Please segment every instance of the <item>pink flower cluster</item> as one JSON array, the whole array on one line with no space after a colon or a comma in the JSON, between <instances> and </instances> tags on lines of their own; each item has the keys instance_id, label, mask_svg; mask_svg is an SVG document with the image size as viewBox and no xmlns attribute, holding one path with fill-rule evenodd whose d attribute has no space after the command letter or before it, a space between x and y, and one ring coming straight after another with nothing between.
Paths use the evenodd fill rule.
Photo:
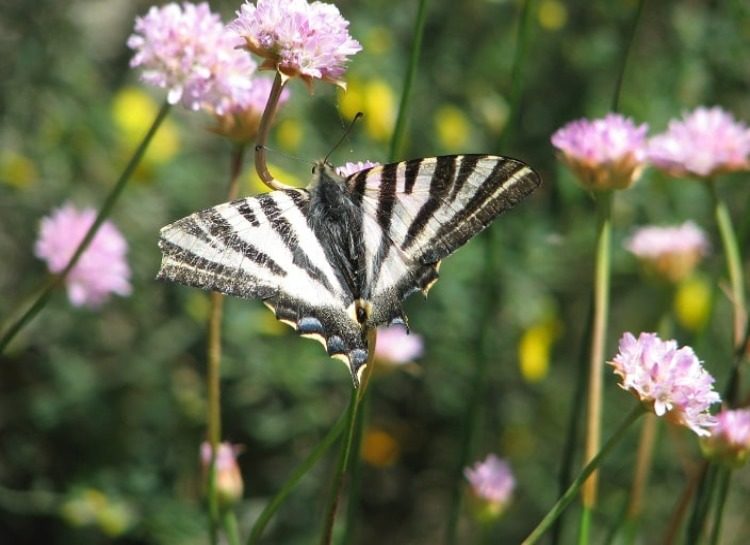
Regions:
<instances>
[{"instance_id":1,"label":"pink flower cluster","mask_svg":"<svg viewBox=\"0 0 750 545\"><path fill-rule=\"evenodd\" d=\"M553 145L562 153L563 160L567 163L585 187L592 190L611 189L621 189L629 186L638 178L642 169L646 150L646 134L649 127L645 124L637 126L633 121L618 114L609 114L603 118L594 120L582 119L569 123L554 133L551 140Z\"/></svg>"},{"instance_id":2,"label":"pink flower cluster","mask_svg":"<svg viewBox=\"0 0 750 545\"><path fill-rule=\"evenodd\" d=\"M717 424L711 431L711 436L702 442L704 449L711 457L728 462L730 466L736 467L744 464L750 457L750 408L731 410L723 410L717 416Z\"/></svg>"},{"instance_id":3,"label":"pink flower cluster","mask_svg":"<svg viewBox=\"0 0 750 545\"><path fill-rule=\"evenodd\" d=\"M223 25L218 15L214 14L206 3L196 4L185 2L181 6L173 2L162 7L152 7L145 16L136 18L135 28L127 43L135 52L130 65L142 69L141 77L144 82L168 90L168 102L172 104L180 103L191 110L205 109L218 115L222 115L233 108L247 104L252 100L253 76L257 66L245 50L238 48L243 42Z\"/></svg>"},{"instance_id":4,"label":"pink flower cluster","mask_svg":"<svg viewBox=\"0 0 750 545\"><path fill-rule=\"evenodd\" d=\"M473 493L476 497L492 504L499 510L510 501L515 485L515 481L509 463L493 454L489 454L484 461L476 463L473 467L464 469L464 475L469 482Z\"/></svg>"},{"instance_id":5,"label":"pink flower cluster","mask_svg":"<svg viewBox=\"0 0 750 545\"><path fill-rule=\"evenodd\" d=\"M387 362L395 364L401 364L411 362L422 355L424 351L424 345L422 337L416 334L410 334L401 326L390 326L392 327L382 328L378 330L377 340L375 350L375 358Z\"/></svg>"},{"instance_id":6,"label":"pink flower cluster","mask_svg":"<svg viewBox=\"0 0 750 545\"><path fill-rule=\"evenodd\" d=\"M362 170L369 169L376 166L380 166L380 163L367 160L368 161L348 162L343 165L336 168L336 172L343 177L348 177Z\"/></svg>"},{"instance_id":7,"label":"pink flower cluster","mask_svg":"<svg viewBox=\"0 0 750 545\"><path fill-rule=\"evenodd\" d=\"M637 229L625 243L625 247L642 261L650 271L672 282L677 282L689 276L701 258L708 253L710 246L708 239L704 231L690 220L678 226L648 226Z\"/></svg>"},{"instance_id":8,"label":"pink flower cluster","mask_svg":"<svg viewBox=\"0 0 750 545\"><path fill-rule=\"evenodd\" d=\"M310 4L305 0L258 0L255 5L248 1L242 5L230 27L244 39L247 49L267 60L261 66L276 70L289 77L298 76L310 85L313 79L320 79L339 84L349 56L361 51L361 45L348 34L348 22L334 5L316 1Z\"/></svg>"},{"instance_id":9,"label":"pink flower cluster","mask_svg":"<svg viewBox=\"0 0 750 545\"><path fill-rule=\"evenodd\" d=\"M130 271L126 258L127 243L118 230L110 221L106 221L102 225L86 250L65 279L69 300L76 306L98 307L108 299L110 292L123 296L131 294ZM70 204L66 204L41 221L40 235L35 244L35 255L46 261L49 269L53 273L59 273L65 268L76 249L95 220L96 213L94 209L77 210Z\"/></svg>"},{"instance_id":10,"label":"pink flower cluster","mask_svg":"<svg viewBox=\"0 0 750 545\"><path fill-rule=\"evenodd\" d=\"M708 108L700 107L691 112L684 114L681 120L670 121L667 131L650 139L648 151L648 159L653 165L676 176L692 175L702 177L707 177L722 172L746 169L750 167L750 129L742 123L736 121L731 114L718 107Z\"/></svg>"},{"instance_id":11,"label":"pink flower cluster","mask_svg":"<svg viewBox=\"0 0 750 545\"><path fill-rule=\"evenodd\" d=\"M744 124L736 121L732 115L719 107L698 107L694 111L684 114L681 120L670 121L667 131L647 140L647 125L636 126L633 121L618 114L610 114L600 119L582 119L567 124L552 135L552 143L561 153L563 158L586 188L596 190L625 188L637 179L646 161L673 176L687 176L710 177L716 173L750 169L750 129Z\"/></svg>"},{"instance_id":12,"label":"pink flower cluster","mask_svg":"<svg viewBox=\"0 0 750 545\"><path fill-rule=\"evenodd\" d=\"M663 341L654 333L641 333L637 339L630 333L625 333L619 341L619 352L610 363L621 380L620 386L634 394L658 416L666 415L671 421L688 427L701 437L710 435L708 429L716 424L716 419L709 412L710 406L714 403L720 402L720 398L713 388L714 379L702 366L691 347L679 348L675 340Z\"/></svg>"},{"instance_id":13,"label":"pink flower cluster","mask_svg":"<svg viewBox=\"0 0 750 545\"><path fill-rule=\"evenodd\" d=\"M237 462L237 455L241 452L241 447L223 441L217 447L215 459L216 479L216 486L219 502L223 505L231 505L240 500L243 494L244 484L239 466ZM210 442L203 442L200 447L200 454L201 464L206 475L210 469L212 450Z\"/></svg>"}]
</instances>

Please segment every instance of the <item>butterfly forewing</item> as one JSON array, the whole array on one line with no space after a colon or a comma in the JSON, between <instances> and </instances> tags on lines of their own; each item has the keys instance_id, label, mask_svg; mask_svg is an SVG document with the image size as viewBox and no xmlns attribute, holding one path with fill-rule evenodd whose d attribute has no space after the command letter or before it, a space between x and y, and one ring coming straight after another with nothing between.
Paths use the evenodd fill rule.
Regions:
<instances>
[{"instance_id":1,"label":"butterfly forewing","mask_svg":"<svg viewBox=\"0 0 750 545\"><path fill-rule=\"evenodd\" d=\"M416 290L425 290L436 280L438 263L490 224L497 215L516 204L539 185L540 179L527 165L515 160L497 156L466 155L418 159L374 168L353 175L346 180L354 201L359 201L368 235L364 239L368 267L367 278L374 303L380 298L393 299L394 290L401 298Z\"/></svg>"}]
</instances>

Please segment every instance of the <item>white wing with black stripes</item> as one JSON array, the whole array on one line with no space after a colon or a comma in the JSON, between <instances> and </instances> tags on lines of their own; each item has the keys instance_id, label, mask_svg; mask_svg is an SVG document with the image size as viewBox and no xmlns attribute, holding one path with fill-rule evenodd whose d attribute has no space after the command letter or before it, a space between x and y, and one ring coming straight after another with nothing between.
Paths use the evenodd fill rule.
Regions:
<instances>
[{"instance_id":1,"label":"white wing with black stripes","mask_svg":"<svg viewBox=\"0 0 750 545\"><path fill-rule=\"evenodd\" d=\"M410 160L365 170L343 179L328 164L317 164L312 182L306 190L288 189L227 203L196 213L163 228L159 244L164 257L158 277L241 297L260 298L275 312L277 318L294 327L300 334L321 340L330 355L344 360L349 366L355 386L368 357L367 330L384 324L407 323L400 302L413 291L426 291L437 278L439 262L488 225L500 213L518 202L540 184L538 176L523 163L502 157L469 155Z\"/></svg>"}]
</instances>

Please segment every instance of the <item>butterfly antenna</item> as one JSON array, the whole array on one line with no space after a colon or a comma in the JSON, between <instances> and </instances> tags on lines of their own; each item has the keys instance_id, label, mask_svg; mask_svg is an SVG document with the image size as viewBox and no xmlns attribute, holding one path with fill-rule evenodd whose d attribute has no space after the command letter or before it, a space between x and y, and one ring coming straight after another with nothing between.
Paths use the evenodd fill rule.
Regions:
<instances>
[{"instance_id":1,"label":"butterfly antenna","mask_svg":"<svg viewBox=\"0 0 750 545\"><path fill-rule=\"evenodd\" d=\"M351 132L355 124L359 119L363 117L363 113L358 111L338 141L324 158L324 163L328 163L329 158L332 154L343 142L347 138Z\"/></svg>"}]
</instances>

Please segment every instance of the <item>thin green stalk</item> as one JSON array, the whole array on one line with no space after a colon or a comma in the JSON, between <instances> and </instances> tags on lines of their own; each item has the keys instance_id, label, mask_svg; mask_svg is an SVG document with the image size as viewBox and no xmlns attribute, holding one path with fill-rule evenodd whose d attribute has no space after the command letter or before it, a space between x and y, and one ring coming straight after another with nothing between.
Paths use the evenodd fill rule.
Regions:
<instances>
[{"instance_id":1,"label":"thin green stalk","mask_svg":"<svg viewBox=\"0 0 750 545\"><path fill-rule=\"evenodd\" d=\"M733 347L738 348L744 336L747 313L742 264L739 247L727 205L720 197L714 180L709 180L707 184L710 191L715 217L721 238L731 285L733 316Z\"/></svg>"},{"instance_id":2,"label":"thin green stalk","mask_svg":"<svg viewBox=\"0 0 750 545\"><path fill-rule=\"evenodd\" d=\"M643 510L644 495L651 467L656 436L657 418L654 414L647 414L643 420L636 461L636 467L629 499L626 517L626 543L631 544L635 542L635 538L641 514Z\"/></svg>"},{"instance_id":3,"label":"thin green stalk","mask_svg":"<svg viewBox=\"0 0 750 545\"><path fill-rule=\"evenodd\" d=\"M362 469L362 464L360 463L362 443L364 432L365 423L369 418L369 411L371 396L366 396L359 405L356 420L353 444L352 456L350 458L347 470L349 477L349 481L348 502L346 515L344 535L341 544L346 545L352 542L359 510L359 499L361 491Z\"/></svg>"},{"instance_id":4,"label":"thin green stalk","mask_svg":"<svg viewBox=\"0 0 750 545\"><path fill-rule=\"evenodd\" d=\"M222 522L225 534L229 545L240 545L241 542L239 533L237 520L235 514L227 508L222 515Z\"/></svg>"},{"instance_id":5,"label":"thin green stalk","mask_svg":"<svg viewBox=\"0 0 750 545\"><path fill-rule=\"evenodd\" d=\"M353 388L349 405L347 410L346 423L347 432L339 454L339 457L332 481L327 504L323 530L320 541L320 545L330 545L334 526L337 508L345 471L348 461L349 453L351 449L359 397L356 389Z\"/></svg>"},{"instance_id":6,"label":"thin green stalk","mask_svg":"<svg viewBox=\"0 0 750 545\"><path fill-rule=\"evenodd\" d=\"M613 196L612 191L604 191L596 194L597 212L597 232L594 280L594 313L591 344L587 407L587 425L585 449L585 460L590 462L599 450L601 431L604 352L607 333L607 321L609 305L610 264L611 242L611 211ZM597 474L593 473L591 477L584 486L582 498L584 515L595 507L597 496ZM588 538L584 534L582 543L588 543Z\"/></svg>"},{"instance_id":7,"label":"thin green stalk","mask_svg":"<svg viewBox=\"0 0 750 545\"><path fill-rule=\"evenodd\" d=\"M401 152L406 128L408 106L409 106L411 95L411 90L416 73L420 56L426 18L426 8L427 0L420 0L415 24L414 37L409 63L405 77L396 123L390 144L389 157L389 161L395 161Z\"/></svg>"},{"instance_id":8,"label":"thin green stalk","mask_svg":"<svg viewBox=\"0 0 750 545\"><path fill-rule=\"evenodd\" d=\"M720 537L723 518L723 513L730 485L731 477L731 470L722 467L719 472L718 497L714 519L713 528L711 533L711 537L709 541L710 545L718 545Z\"/></svg>"},{"instance_id":9,"label":"thin green stalk","mask_svg":"<svg viewBox=\"0 0 750 545\"><path fill-rule=\"evenodd\" d=\"M254 545L258 543L263 531L272 517L301 479L317 462L339 437L343 432L348 421L348 413L344 413L323 439L308 456L294 471L279 491L266 506L254 524L251 530L247 545Z\"/></svg>"},{"instance_id":10,"label":"thin green stalk","mask_svg":"<svg viewBox=\"0 0 750 545\"><path fill-rule=\"evenodd\" d=\"M646 0L639 0L635 15L634 15L626 47L624 49L615 85L611 107L611 111L615 112L619 111L621 92L627 65L640 21Z\"/></svg>"},{"instance_id":11,"label":"thin green stalk","mask_svg":"<svg viewBox=\"0 0 750 545\"><path fill-rule=\"evenodd\" d=\"M0 338L0 355L5 349L18 332L42 310L55 290L62 284L94 238L101 226L107 218L142 158L147 148L170 109L169 103L164 103L143 139L136 149L120 176L102 204L92 225L88 230L65 267L62 271L52 276L40 290L30 307L13 323L6 330Z\"/></svg>"},{"instance_id":12,"label":"thin green stalk","mask_svg":"<svg viewBox=\"0 0 750 545\"><path fill-rule=\"evenodd\" d=\"M374 366L374 356L376 344L377 330L373 328L367 331L368 345L368 359L363 371L359 388L354 388L347 413L347 434L341 449L337 466L332 481L328 504L324 521L324 526L320 541L321 545L330 545L332 537L336 514L343 481L346 470L349 466L349 459L353 448L357 417L360 413L359 408L366 394L369 382ZM359 457L352 463L358 463Z\"/></svg>"},{"instance_id":13,"label":"thin green stalk","mask_svg":"<svg viewBox=\"0 0 750 545\"><path fill-rule=\"evenodd\" d=\"M576 496L581 486L596 469L604 458L620 441L624 436L627 429L639 417L646 412L639 403L627 416L600 450L583 469L579 475L537 526L522 543L521 545L531 545L537 541L571 502Z\"/></svg>"},{"instance_id":14,"label":"thin green stalk","mask_svg":"<svg viewBox=\"0 0 750 545\"><path fill-rule=\"evenodd\" d=\"M218 540L218 530L220 518L225 519L227 515L220 512L216 482L217 471L216 466L216 457L221 439L220 371L222 346L221 345L221 333L224 295L212 291L209 295L209 317L207 331L207 396L208 400L207 433L208 440L211 447L211 455L208 485L209 528L212 543L216 544ZM228 190L227 195L229 200L235 199L239 191L239 179L242 168L245 146L240 143L234 147L231 155Z\"/></svg>"},{"instance_id":15,"label":"thin green stalk","mask_svg":"<svg viewBox=\"0 0 750 545\"><path fill-rule=\"evenodd\" d=\"M573 469L584 402L586 389L586 367L589 357L591 329L593 320L593 305L590 301L587 314L586 325L580 340L579 356L576 372L576 384L570 403L571 407L568 419L566 436L558 479L558 494L562 495L569 485ZM560 516L555 522L551 530L550 543L556 545L560 542L563 530L564 516Z\"/></svg>"},{"instance_id":16,"label":"thin green stalk","mask_svg":"<svg viewBox=\"0 0 750 545\"><path fill-rule=\"evenodd\" d=\"M579 545L586 545L589 541L591 526L591 520L593 515L592 510L584 507L582 511L581 516L579 523L578 542Z\"/></svg>"},{"instance_id":17,"label":"thin green stalk","mask_svg":"<svg viewBox=\"0 0 750 545\"><path fill-rule=\"evenodd\" d=\"M704 532L705 524L712 501L715 488L718 470L717 465L709 463L705 471L701 475L695 497L693 509L689 523L685 535L685 545L697 545L700 541L701 537Z\"/></svg>"},{"instance_id":18,"label":"thin green stalk","mask_svg":"<svg viewBox=\"0 0 750 545\"><path fill-rule=\"evenodd\" d=\"M523 86L523 70L527 46L529 30L531 26L532 14L532 0L523 0L519 10L518 24L516 31L514 57L511 72L511 87L509 101L509 120L504 131L501 133L497 148L503 150L507 142L509 135L513 134L514 129L518 126L518 121L520 117L520 104Z\"/></svg>"}]
</instances>

